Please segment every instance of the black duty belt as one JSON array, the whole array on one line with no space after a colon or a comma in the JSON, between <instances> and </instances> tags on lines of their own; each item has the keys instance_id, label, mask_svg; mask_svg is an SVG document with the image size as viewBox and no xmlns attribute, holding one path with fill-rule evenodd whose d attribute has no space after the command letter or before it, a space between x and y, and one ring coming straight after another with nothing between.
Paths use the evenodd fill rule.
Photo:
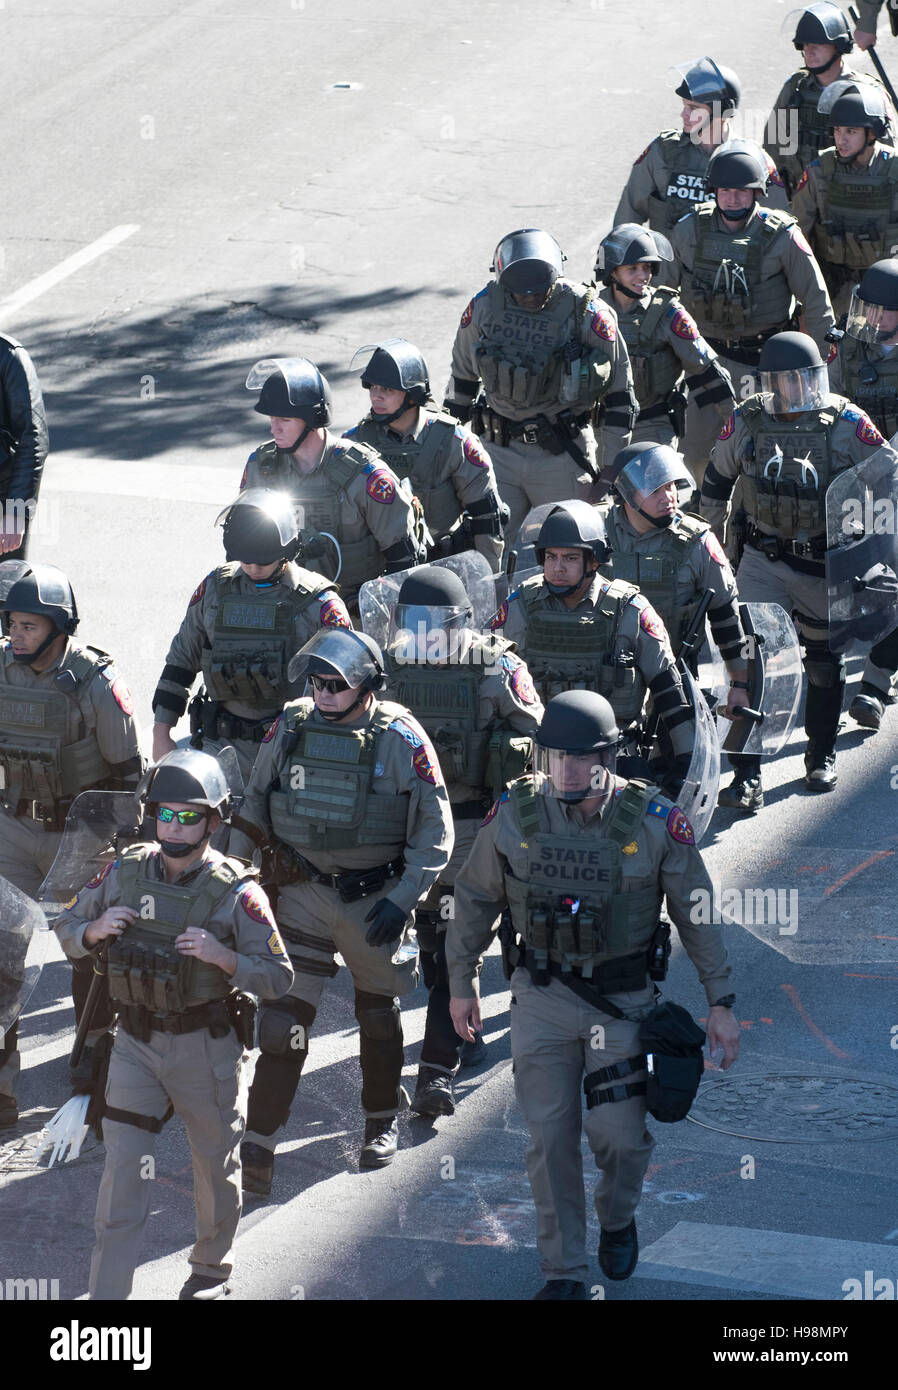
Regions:
<instances>
[{"instance_id":1,"label":"black duty belt","mask_svg":"<svg viewBox=\"0 0 898 1390\"><path fill-rule=\"evenodd\" d=\"M463 802L450 803L450 807L454 821L468 820L477 818L482 819L486 813L483 803L477 799Z\"/></svg>"},{"instance_id":2,"label":"black duty belt","mask_svg":"<svg viewBox=\"0 0 898 1390\"><path fill-rule=\"evenodd\" d=\"M640 422L653 419L668 419L669 415L669 408L663 400L645 409L640 406L638 421Z\"/></svg>"},{"instance_id":3,"label":"black duty belt","mask_svg":"<svg viewBox=\"0 0 898 1390\"><path fill-rule=\"evenodd\" d=\"M767 340L782 330L777 327L752 336L728 340L713 338L705 335L705 340L718 354L729 357L746 365L757 365L761 349Z\"/></svg>"},{"instance_id":4,"label":"black duty belt","mask_svg":"<svg viewBox=\"0 0 898 1390\"><path fill-rule=\"evenodd\" d=\"M591 978L585 979L578 968L563 970L560 963L551 960L545 973L557 978L586 1002L593 1003L595 1007L602 1007L601 1002L595 1002L603 993L635 992L644 988L648 982L647 956L644 950L596 966ZM533 951L528 948L523 962L533 978L540 973Z\"/></svg>"},{"instance_id":5,"label":"black duty belt","mask_svg":"<svg viewBox=\"0 0 898 1390\"><path fill-rule=\"evenodd\" d=\"M174 1034L187 1034L217 1025L226 1031L231 1025L224 999L189 1008L183 1012L158 1014L140 1005L116 1005L121 1025L132 1036L145 1039L151 1030Z\"/></svg>"},{"instance_id":6,"label":"black duty belt","mask_svg":"<svg viewBox=\"0 0 898 1390\"><path fill-rule=\"evenodd\" d=\"M225 709L220 709L216 719L215 733L210 737L237 738L257 743L261 743L277 715L275 713L255 722L236 715Z\"/></svg>"},{"instance_id":7,"label":"black duty belt","mask_svg":"<svg viewBox=\"0 0 898 1390\"><path fill-rule=\"evenodd\" d=\"M550 420L540 420L515 421L503 416L491 408L490 413L494 423L494 428L499 425L509 438L521 438L524 443L536 445L540 444L545 435L547 423L551 427L555 427L564 434L564 425ZM571 417L571 421L578 429L582 429L589 423L590 415L586 413L581 415Z\"/></svg>"},{"instance_id":8,"label":"black duty belt","mask_svg":"<svg viewBox=\"0 0 898 1390\"><path fill-rule=\"evenodd\" d=\"M370 869L331 874L326 874L313 871L309 876L311 881L329 886L341 893L361 888L356 896L361 897L369 895L364 889L364 881L370 879L372 883L371 891L377 891L386 879L399 876L403 873L405 865L404 857L400 856L386 865L372 867Z\"/></svg>"},{"instance_id":9,"label":"black duty belt","mask_svg":"<svg viewBox=\"0 0 898 1390\"><path fill-rule=\"evenodd\" d=\"M765 533L750 523L747 529L746 538L747 545L763 554L772 561L781 560L788 564L793 559L800 559L805 564L813 564L815 568L813 573L823 569L825 564L826 542L825 536L813 537L809 542L800 542Z\"/></svg>"}]
</instances>

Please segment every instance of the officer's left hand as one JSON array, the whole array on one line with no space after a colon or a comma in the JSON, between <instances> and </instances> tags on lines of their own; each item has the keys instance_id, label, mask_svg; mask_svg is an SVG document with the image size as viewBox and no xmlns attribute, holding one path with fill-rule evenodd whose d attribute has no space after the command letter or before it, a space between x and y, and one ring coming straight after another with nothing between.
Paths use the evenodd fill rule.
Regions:
<instances>
[{"instance_id":1,"label":"officer's left hand","mask_svg":"<svg viewBox=\"0 0 898 1390\"><path fill-rule=\"evenodd\" d=\"M408 914L387 898L379 899L366 915L365 921L372 924L366 933L366 943L374 947L390 944L399 939L408 920Z\"/></svg>"},{"instance_id":2,"label":"officer's left hand","mask_svg":"<svg viewBox=\"0 0 898 1390\"><path fill-rule=\"evenodd\" d=\"M174 944L178 951L209 964L216 965L229 974L233 974L236 967L236 958L235 953L223 945L221 941L212 933L201 928L191 927L177 937Z\"/></svg>"},{"instance_id":3,"label":"officer's left hand","mask_svg":"<svg viewBox=\"0 0 898 1390\"><path fill-rule=\"evenodd\" d=\"M733 713L739 707L745 707L749 705L749 692L744 690L730 687L728 694L726 706L725 710L722 710L723 717L733 720L739 717Z\"/></svg>"},{"instance_id":4,"label":"officer's left hand","mask_svg":"<svg viewBox=\"0 0 898 1390\"><path fill-rule=\"evenodd\" d=\"M710 1010L706 1028L708 1039L709 1052L712 1057L716 1049L723 1048L723 1058L720 1064L721 1070L726 1070L734 1063L738 1056L740 1041L740 1028L730 1008L714 1006Z\"/></svg>"}]
</instances>

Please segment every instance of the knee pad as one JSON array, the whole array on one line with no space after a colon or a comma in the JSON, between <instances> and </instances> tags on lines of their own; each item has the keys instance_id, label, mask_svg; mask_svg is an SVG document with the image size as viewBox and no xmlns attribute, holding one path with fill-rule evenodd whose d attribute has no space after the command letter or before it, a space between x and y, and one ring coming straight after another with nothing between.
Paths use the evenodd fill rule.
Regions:
<instances>
[{"instance_id":1,"label":"knee pad","mask_svg":"<svg viewBox=\"0 0 898 1390\"><path fill-rule=\"evenodd\" d=\"M845 664L844 657L831 652L826 642L806 641L804 663L809 684L819 688L833 688L843 685L845 681Z\"/></svg>"},{"instance_id":2,"label":"knee pad","mask_svg":"<svg viewBox=\"0 0 898 1390\"><path fill-rule=\"evenodd\" d=\"M284 997L276 1001L264 1004L261 1011L259 1026L259 1045L262 1053L275 1057L294 1058L298 1061L306 1057L308 1050L308 1031L316 1015L316 1008L305 1001L288 997Z\"/></svg>"},{"instance_id":3,"label":"knee pad","mask_svg":"<svg viewBox=\"0 0 898 1390\"><path fill-rule=\"evenodd\" d=\"M402 1038L401 1017L398 999L355 991L355 1013L361 1032L367 1037L376 1041L386 1041Z\"/></svg>"}]
</instances>

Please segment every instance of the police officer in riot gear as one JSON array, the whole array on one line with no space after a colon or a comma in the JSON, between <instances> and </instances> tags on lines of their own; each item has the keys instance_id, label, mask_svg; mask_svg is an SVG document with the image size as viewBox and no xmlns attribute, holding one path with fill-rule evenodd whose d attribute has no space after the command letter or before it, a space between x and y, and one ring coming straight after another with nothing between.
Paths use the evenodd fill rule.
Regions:
<instances>
[{"instance_id":1,"label":"police officer in riot gear","mask_svg":"<svg viewBox=\"0 0 898 1390\"><path fill-rule=\"evenodd\" d=\"M487 442L502 500L511 508L505 536L513 538L530 507L566 496L588 498L601 470L596 461L596 439L610 458L628 442L637 410L626 346L619 333L615 313L596 299L594 289L562 277L563 252L547 232L530 228L509 234L498 245L491 268L497 277L473 298L463 313L453 346L452 375L444 406L461 420L473 419L474 428Z\"/></svg>"},{"instance_id":2,"label":"police officer in riot gear","mask_svg":"<svg viewBox=\"0 0 898 1390\"><path fill-rule=\"evenodd\" d=\"M602 1230L598 1254L601 1271L612 1281L628 1278L639 1259L635 1213L654 1142L646 1127L645 1047L640 1044L639 1023L654 1009L653 979L664 975L651 964L670 931L658 926L662 898L704 986L709 1008L707 1026L709 1047L723 1046L725 1069L737 1058L740 1030L731 1015L730 968L720 926L695 926L695 893L714 894L686 815L653 786L615 776L616 726L612 709L600 695L581 690L560 694L550 701L535 740L534 775L517 780L492 808L456 881L456 913L449 926L446 951L452 991L451 1012L458 1034L465 1039L480 1025L478 969L502 908L509 906L513 930L505 955L512 972L511 1036L516 1096L532 1137L526 1160L537 1213L537 1242L545 1283L536 1300L587 1299L586 1211L582 1177L581 1135L583 1126L601 1176L594 1199Z\"/></svg>"},{"instance_id":3,"label":"police officer in riot gear","mask_svg":"<svg viewBox=\"0 0 898 1390\"><path fill-rule=\"evenodd\" d=\"M175 748L171 731L186 710L189 691L198 672L202 670L204 687L191 708L191 729L197 745L214 753L223 741L235 749L245 784L260 742L291 692L287 678L288 662L320 626L351 626L349 615L334 586L318 574L294 564L300 545L293 504L286 494L263 488L248 488L219 515L227 563L212 571L195 590L180 628L172 642L153 698L154 726L153 752L156 759Z\"/></svg>"},{"instance_id":4,"label":"police officer in riot gear","mask_svg":"<svg viewBox=\"0 0 898 1390\"><path fill-rule=\"evenodd\" d=\"M729 371L738 400L757 390L756 374L762 344L773 334L787 328L800 301L809 333L822 349L835 323L822 274L796 221L790 215L759 206L768 177L762 151L744 141L717 149L709 164L707 183L714 200L700 204L671 231L670 238L676 259L674 284L678 285L684 305L694 317L701 333L719 355L723 366ZM717 427L715 419L689 409L685 450L690 469L700 483Z\"/></svg>"},{"instance_id":5,"label":"police officer in riot gear","mask_svg":"<svg viewBox=\"0 0 898 1390\"><path fill-rule=\"evenodd\" d=\"M314 556L309 548L305 555L337 574L347 603L352 609L360 583L378 574L406 568L423 558L423 545L413 503L394 473L367 444L342 442L327 430L333 409L329 385L317 367L304 358L265 359L255 364L247 378L247 389L260 392L253 409L270 418L273 438L250 454L240 488L260 486L288 491L297 506L297 521L304 538L314 535Z\"/></svg>"},{"instance_id":6,"label":"police officer in riot gear","mask_svg":"<svg viewBox=\"0 0 898 1390\"><path fill-rule=\"evenodd\" d=\"M106 653L75 641L80 619L69 579L57 567L20 560L0 564L0 607L5 635L0 643L0 762L4 781L0 811L0 875L33 898L55 859L68 809L79 792L88 789L134 789L143 766L132 699L127 687ZM14 1024L0 1044L0 1126L17 1122L15 1098L20 1061ZM72 985L77 1021L89 988L90 972L74 971ZM94 1042L109 1022L108 1015L100 1017L88 1041Z\"/></svg>"},{"instance_id":7,"label":"police officer in riot gear","mask_svg":"<svg viewBox=\"0 0 898 1390\"><path fill-rule=\"evenodd\" d=\"M112 1046L101 1120L107 1157L98 1197L89 1289L92 1299L121 1300L129 1296L153 1193L146 1162L167 1119L176 1112L185 1124L193 1158L197 1238L190 1257L192 1272L180 1293L181 1300L208 1301L228 1293L236 1230L241 1211L239 1146L246 1114L240 1081L245 1047L252 1046L252 1027L242 1022L248 994L273 1000L288 988L293 974L266 896L253 881L255 872L209 848L211 834L230 816L229 785L216 759L190 748L165 755L146 775L137 794L158 842L133 845L95 876L56 921L57 934L70 959L89 959L101 942L106 946L109 993L120 1022Z\"/></svg>"},{"instance_id":8,"label":"police officer in riot gear","mask_svg":"<svg viewBox=\"0 0 898 1390\"><path fill-rule=\"evenodd\" d=\"M455 1106L451 1079L460 1062L466 1060L449 1015L449 991L444 949L446 924L451 915L454 878L466 859L482 817L494 797L530 765L530 738L544 712L526 666L507 642L472 631L473 609L461 578L449 568L430 566L412 571L402 583L393 615L386 663L388 695L414 714L433 742L446 783L455 826L455 842L451 860L415 914L424 982L430 994L416 1090L410 1107L421 1115L453 1114Z\"/></svg>"},{"instance_id":9,"label":"police officer in riot gear","mask_svg":"<svg viewBox=\"0 0 898 1390\"><path fill-rule=\"evenodd\" d=\"M690 314L684 309L675 290L650 284L664 262L672 260L673 251L666 237L632 223L619 225L600 243L595 274L605 285L599 297L614 308L628 350L640 414L632 434L632 441L649 439L673 443L684 432L687 384L698 408L710 407L723 421L733 409L734 397L729 374L721 365L715 351L704 340Z\"/></svg>"},{"instance_id":10,"label":"police officer in riot gear","mask_svg":"<svg viewBox=\"0 0 898 1390\"><path fill-rule=\"evenodd\" d=\"M398 337L358 351L353 359L353 366L363 356L366 360L360 381L372 400L370 413L343 436L372 446L401 479L407 478L423 509L425 522L439 554L474 549L485 555L494 570L501 560L505 509L499 497L491 460L477 438L451 415L434 407L426 364L416 346Z\"/></svg>"},{"instance_id":11,"label":"police officer in riot gear","mask_svg":"<svg viewBox=\"0 0 898 1390\"><path fill-rule=\"evenodd\" d=\"M285 1125L308 1050L308 1037L326 979L337 974L337 950L352 973L359 1026L365 1135L360 1157L361 1167L379 1168L393 1161L398 1143L396 1116L402 1101L403 1043L399 999L415 988L417 977L415 955L393 964L392 956L417 907L448 862L453 844L452 819L443 778L427 735L405 707L377 698L384 684L383 658L376 643L364 633L331 628L315 635L290 663L290 680L310 679L314 697L289 702L262 742L231 839L231 850L248 856L254 845L269 850L279 891L278 919L294 965L295 980L286 998L262 1010L259 1035L261 1052L250 1093L247 1138L243 1153L244 1187L263 1196L270 1191L278 1131Z\"/></svg>"},{"instance_id":12,"label":"police officer in riot gear","mask_svg":"<svg viewBox=\"0 0 898 1390\"><path fill-rule=\"evenodd\" d=\"M708 614L712 636L732 677L726 712L749 704L745 655L745 636L739 612L736 582L726 556L708 523L683 511L679 490L690 490L694 483L679 454L667 445L644 441L621 451L614 463L614 486L618 499L603 512L609 556L599 569L608 576L636 585L664 622L674 654L679 657L682 640L693 625L706 591L714 592Z\"/></svg>"},{"instance_id":13,"label":"police officer in riot gear","mask_svg":"<svg viewBox=\"0 0 898 1390\"><path fill-rule=\"evenodd\" d=\"M513 643L528 666L543 702L562 691L577 688L594 689L610 702L619 726L634 738L641 731L649 693L674 757L666 774L671 790L678 790L687 770L694 741L694 713L685 694L665 627L659 615L632 584L599 574L599 564L607 563L610 553L601 512L573 501L556 506L544 520L534 547L543 573L528 578L508 596L491 623L491 628Z\"/></svg>"},{"instance_id":14,"label":"police officer in riot gear","mask_svg":"<svg viewBox=\"0 0 898 1390\"><path fill-rule=\"evenodd\" d=\"M880 142L888 127L884 92L868 82L833 83L821 97L821 111L826 106L834 144L809 163L798 184L792 202L793 212L811 245L823 273L836 315L847 309L851 291L864 269L898 249L898 154Z\"/></svg>"},{"instance_id":15,"label":"police officer in riot gear","mask_svg":"<svg viewBox=\"0 0 898 1390\"><path fill-rule=\"evenodd\" d=\"M784 22L784 29L797 19L793 40L795 49L802 53L804 66L790 76L777 97L766 127L765 147L773 158L790 195L794 193L807 167L831 141L829 117L818 109L822 93L836 80L860 78L867 82L875 82L874 78L860 74L845 60L854 45L846 15L833 3L815 3L804 9L790 11Z\"/></svg>"},{"instance_id":16,"label":"police officer in riot gear","mask_svg":"<svg viewBox=\"0 0 898 1390\"><path fill-rule=\"evenodd\" d=\"M701 509L722 542L734 483L741 473L748 524L745 549L736 577L741 601L775 602L792 614L803 649L808 682L805 721L808 744L805 760L806 784L811 791L826 792L836 786L835 746L845 683L844 659L829 650L828 593L825 572L827 488L834 474L866 458L885 442L867 415L843 397L830 393L827 369L814 341L805 334L789 332L773 336L763 347L760 360L761 393L742 402L724 428L713 451L701 489ZM735 779L719 796L719 804L752 813L763 805L759 757L732 754Z\"/></svg>"},{"instance_id":17,"label":"police officer in riot gear","mask_svg":"<svg viewBox=\"0 0 898 1390\"><path fill-rule=\"evenodd\" d=\"M898 260L892 258L875 263L867 269L852 294L842 339L835 358L828 366L832 391L845 396L867 412L876 428L889 440L898 432ZM872 647L864 667L860 687L849 708L850 715L862 726L875 730L880 727L886 706L895 702L894 688L898 671L898 633L892 632Z\"/></svg>"}]
</instances>

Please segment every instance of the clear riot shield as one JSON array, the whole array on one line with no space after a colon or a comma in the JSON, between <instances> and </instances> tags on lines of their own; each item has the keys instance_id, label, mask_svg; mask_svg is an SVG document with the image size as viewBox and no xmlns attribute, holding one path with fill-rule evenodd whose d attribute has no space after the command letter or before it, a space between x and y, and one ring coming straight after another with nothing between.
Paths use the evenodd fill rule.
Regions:
<instances>
[{"instance_id":1,"label":"clear riot shield","mask_svg":"<svg viewBox=\"0 0 898 1390\"><path fill-rule=\"evenodd\" d=\"M467 551L430 562L427 567L446 568L454 572L461 579L473 607L472 628L485 633L498 605L496 579L485 556L475 551ZM388 648L392 616L403 581L424 566L419 566L379 577L362 584L359 593L359 607L363 631L375 640L385 653Z\"/></svg>"},{"instance_id":2,"label":"clear riot shield","mask_svg":"<svg viewBox=\"0 0 898 1390\"><path fill-rule=\"evenodd\" d=\"M683 687L695 713L695 738L689 767L677 799L677 803L692 825L696 843L700 842L706 832L717 803L720 779L720 753L715 718L690 671L681 668Z\"/></svg>"},{"instance_id":3,"label":"clear riot shield","mask_svg":"<svg viewBox=\"0 0 898 1390\"><path fill-rule=\"evenodd\" d=\"M594 512L595 508L579 499L568 499L542 504L533 508L526 516L508 549L506 568L510 590L534 575L543 572L536 557L535 543L543 523L552 511L560 506L576 513L580 508L587 507Z\"/></svg>"},{"instance_id":4,"label":"clear riot shield","mask_svg":"<svg viewBox=\"0 0 898 1390\"><path fill-rule=\"evenodd\" d=\"M67 814L63 835L55 858L37 896L47 918L51 920L73 901L82 888L117 856L121 848L144 838L134 794L126 792L84 791L75 798Z\"/></svg>"},{"instance_id":5,"label":"clear riot shield","mask_svg":"<svg viewBox=\"0 0 898 1390\"><path fill-rule=\"evenodd\" d=\"M776 756L785 745L795 724L801 697L803 670L798 637L790 616L777 604L740 604L740 613L748 644L749 708L763 714L761 721L742 718L734 720L720 719L723 732L722 750L727 753L740 753L769 757Z\"/></svg>"},{"instance_id":6,"label":"clear riot shield","mask_svg":"<svg viewBox=\"0 0 898 1390\"><path fill-rule=\"evenodd\" d=\"M828 486L826 497L827 537L826 565L829 617L829 646L836 654L861 649L880 640L898 624L898 457L892 444L883 446L864 461L837 475Z\"/></svg>"},{"instance_id":7,"label":"clear riot shield","mask_svg":"<svg viewBox=\"0 0 898 1390\"><path fill-rule=\"evenodd\" d=\"M0 1048L6 1033L24 1009L38 981L46 954L49 933L47 920L39 905L4 878L0 877Z\"/></svg>"}]
</instances>

